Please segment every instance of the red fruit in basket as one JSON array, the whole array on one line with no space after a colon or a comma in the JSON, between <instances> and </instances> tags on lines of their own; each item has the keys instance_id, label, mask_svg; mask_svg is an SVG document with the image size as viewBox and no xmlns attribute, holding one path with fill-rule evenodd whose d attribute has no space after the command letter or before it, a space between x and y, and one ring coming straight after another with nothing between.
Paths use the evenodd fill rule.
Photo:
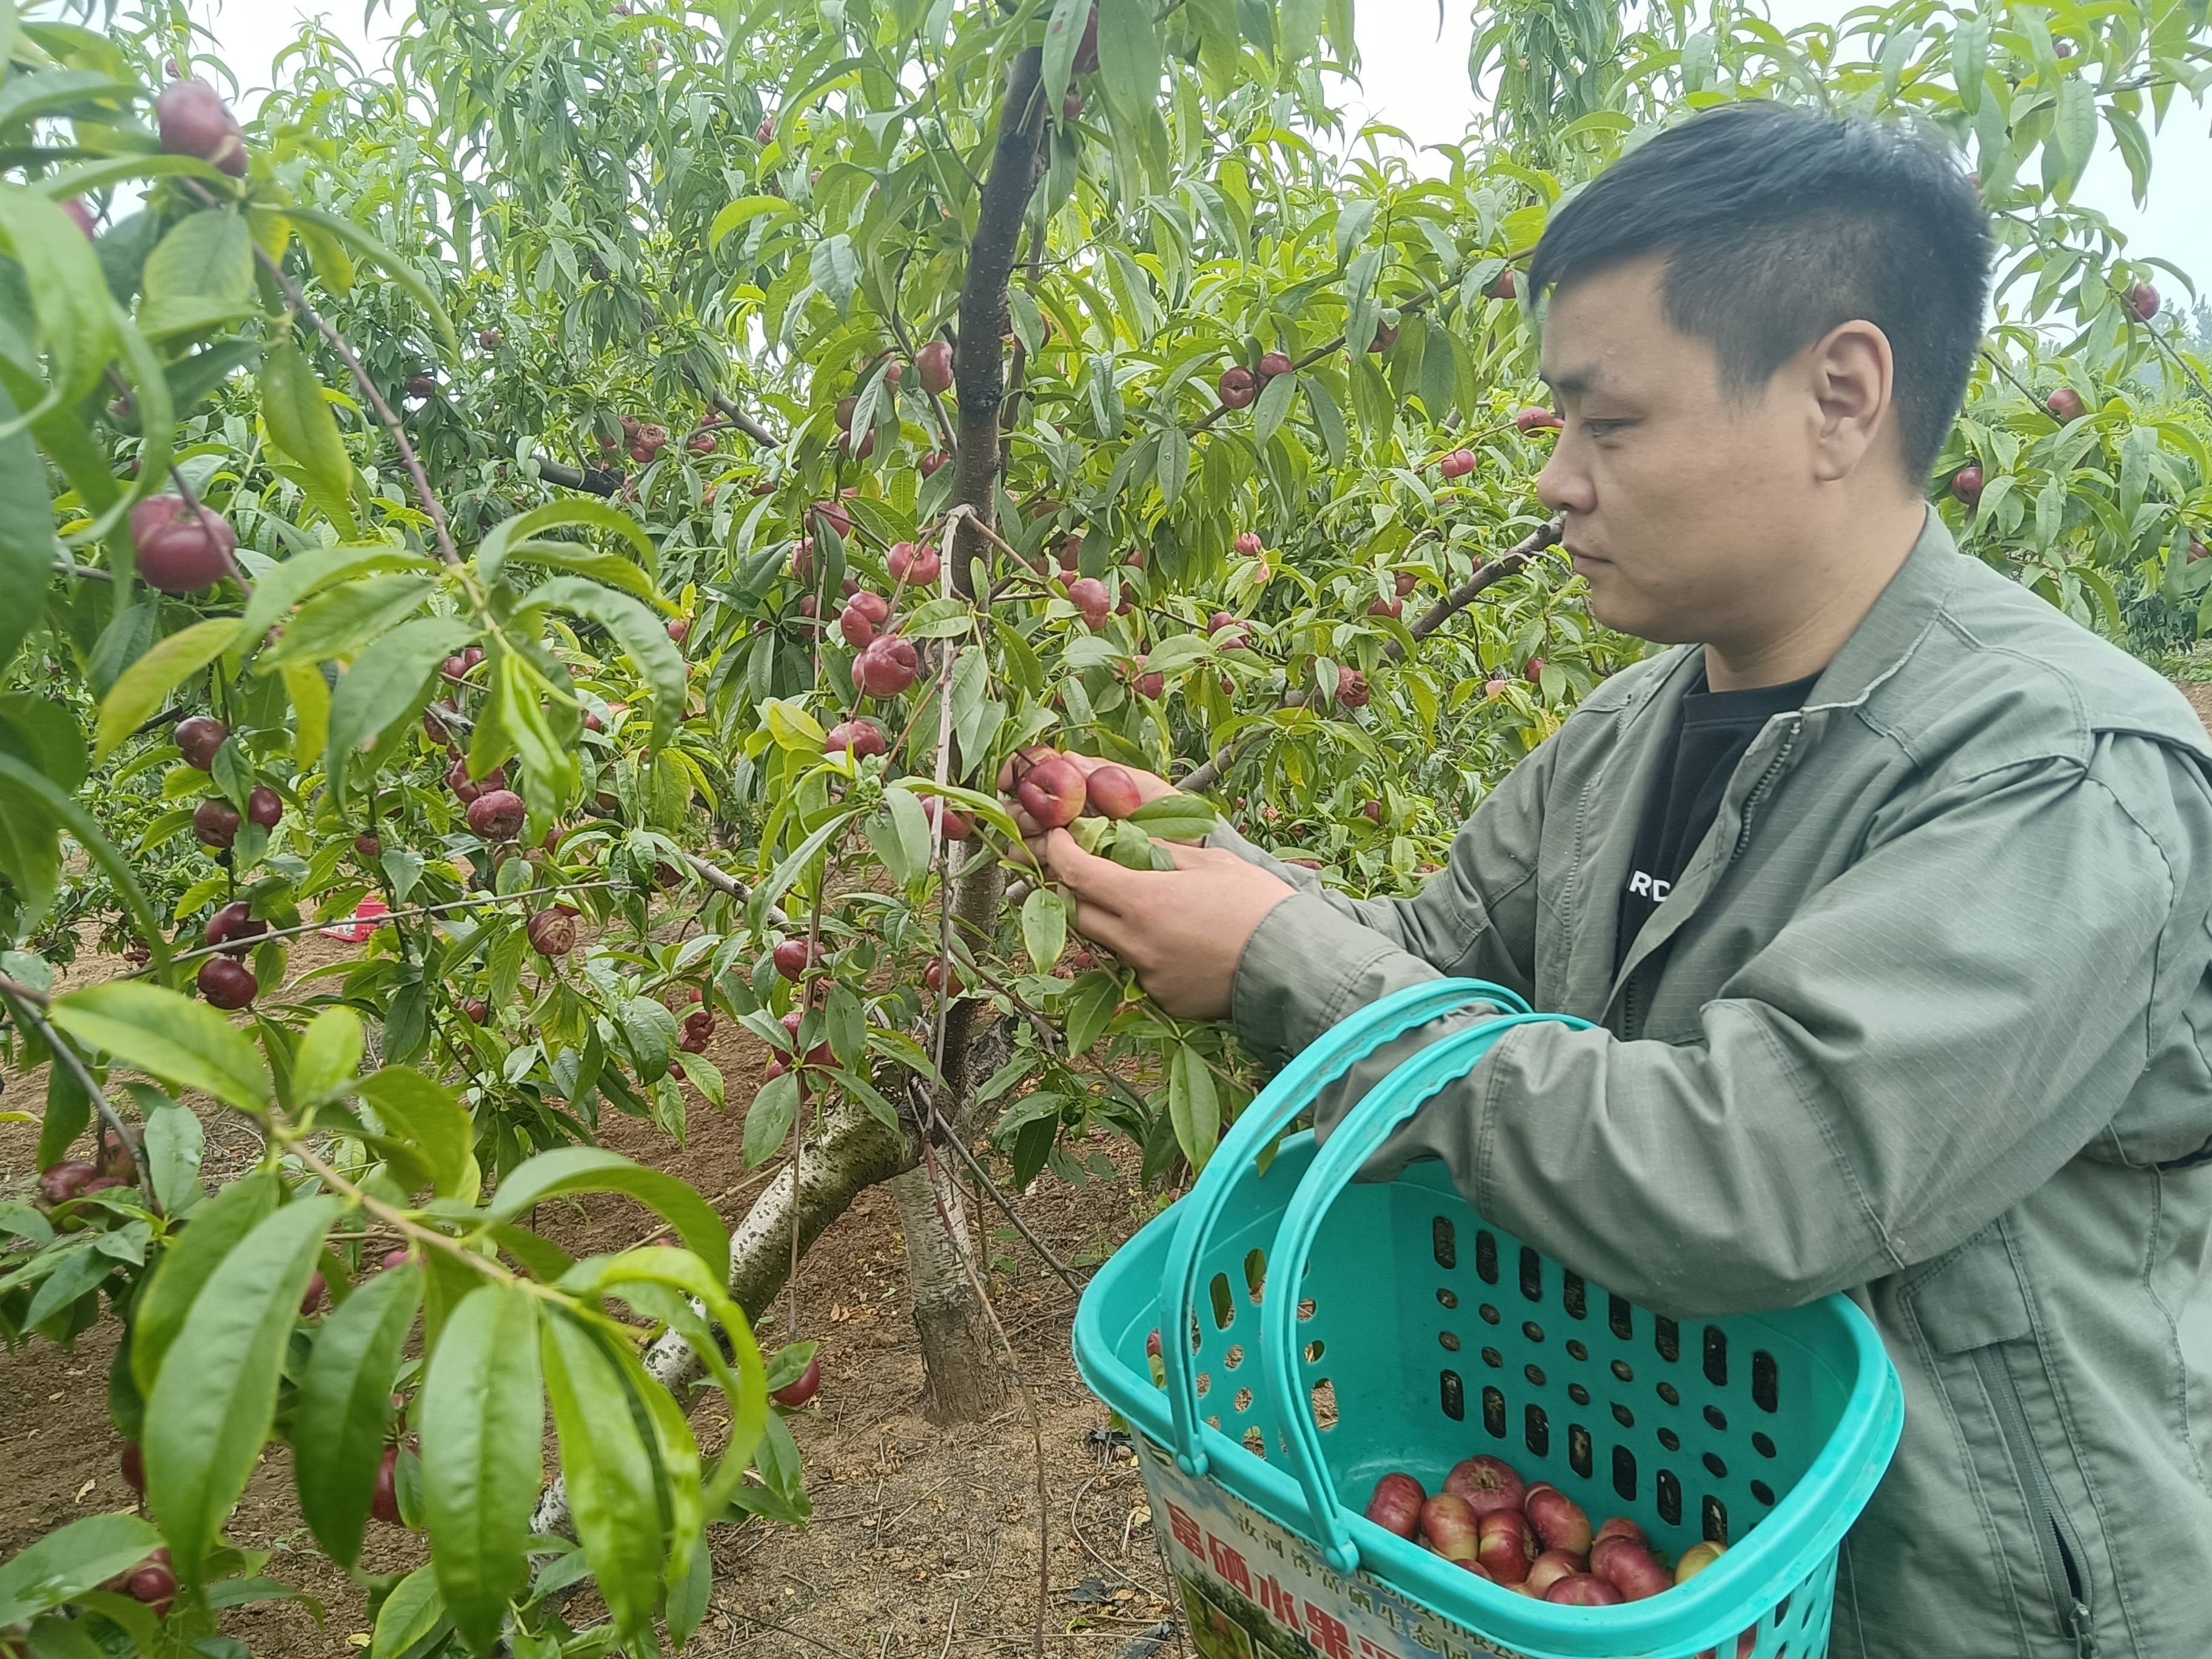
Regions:
<instances>
[{"instance_id":1,"label":"red fruit in basket","mask_svg":"<svg viewBox=\"0 0 2212 1659\"><path fill-rule=\"evenodd\" d=\"M1420 1531L1429 1548L1451 1559L1472 1559L1479 1556L1480 1542L1476 1516L1465 1500L1448 1493L1441 1493L1421 1503L1418 1514Z\"/></svg>"},{"instance_id":2,"label":"red fruit in basket","mask_svg":"<svg viewBox=\"0 0 2212 1659\"><path fill-rule=\"evenodd\" d=\"M1684 1551L1675 1565L1672 1581L1676 1584L1684 1583L1714 1564L1725 1553L1726 1546L1711 1540L1703 1540Z\"/></svg>"},{"instance_id":3,"label":"red fruit in basket","mask_svg":"<svg viewBox=\"0 0 2212 1659\"><path fill-rule=\"evenodd\" d=\"M188 717L178 724L172 736L186 764L204 772L209 771L215 754L228 735L227 726L211 716L203 714Z\"/></svg>"},{"instance_id":4,"label":"red fruit in basket","mask_svg":"<svg viewBox=\"0 0 2212 1659\"><path fill-rule=\"evenodd\" d=\"M202 801L195 810L192 821L195 838L210 848L222 849L232 846L242 821L240 814L226 799L210 798Z\"/></svg>"},{"instance_id":5,"label":"red fruit in basket","mask_svg":"<svg viewBox=\"0 0 2212 1659\"><path fill-rule=\"evenodd\" d=\"M1465 1460L1449 1471L1442 1490L1462 1498L1479 1516L1499 1510L1520 1510L1526 1491L1522 1478L1508 1462L1487 1454Z\"/></svg>"},{"instance_id":6,"label":"red fruit in basket","mask_svg":"<svg viewBox=\"0 0 2212 1659\"><path fill-rule=\"evenodd\" d=\"M1621 1592L1607 1580L1592 1574L1575 1574L1559 1579L1550 1586L1544 1598L1547 1602L1563 1605L1589 1607L1618 1605L1624 1600Z\"/></svg>"},{"instance_id":7,"label":"red fruit in basket","mask_svg":"<svg viewBox=\"0 0 2212 1659\"><path fill-rule=\"evenodd\" d=\"M1407 1474L1395 1472L1383 1475L1376 1483L1365 1510L1366 1519L1403 1538L1411 1539L1417 1534L1426 1496L1420 1484Z\"/></svg>"},{"instance_id":8,"label":"red fruit in basket","mask_svg":"<svg viewBox=\"0 0 2212 1659\"><path fill-rule=\"evenodd\" d=\"M1016 787L1016 796L1023 810L1042 829L1061 828L1073 822L1081 813L1088 796L1084 775L1066 759L1055 756L1030 769Z\"/></svg>"},{"instance_id":9,"label":"red fruit in basket","mask_svg":"<svg viewBox=\"0 0 2212 1659\"><path fill-rule=\"evenodd\" d=\"M1618 1536L1627 1539L1647 1549L1650 1547L1648 1535L1639 1524L1626 1517L1616 1516L1608 1518L1599 1526L1595 1535L1596 1541Z\"/></svg>"},{"instance_id":10,"label":"red fruit in basket","mask_svg":"<svg viewBox=\"0 0 2212 1659\"><path fill-rule=\"evenodd\" d=\"M1577 1555L1588 1555L1593 1545L1593 1533L1585 1511L1550 1483L1539 1483L1528 1488L1523 1502L1524 1514L1546 1547L1565 1550Z\"/></svg>"},{"instance_id":11,"label":"red fruit in basket","mask_svg":"<svg viewBox=\"0 0 2212 1659\"><path fill-rule=\"evenodd\" d=\"M1477 1559L1498 1583L1515 1586L1522 1582L1540 1552L1537 1539L1525 1517L1516 1510L1495 1510L1480 1517Z\"/></svg>"},{"instance_id":12,"label":"red fruit in basket","mask_svg":"<svg viewBox=\"0 0 2212 1659\"><path fill-rule=\"evenodd\" d=\"M814 962L816 951L807 939L789 939L778 943L771 952L775 972L787 980L794 982L803 980Z\"/></svg>"},{"instance_id":13,"label":"red fruit in basket","mask_svg":"<svg viewBox=\"0 0 2212 1659\"><path fill-rule=\"evenodd\" d=\"M1539 1599L1543 1598L1552 1585L1559 1580L1588 1571L1588 1565L1580 1558L1562 1551L1547 1550L1540 1553L1528 1568L1527 1576L1521 1586L1524 1593Z\"/></svg>"},{"instance_id":14,"label":"red fruit in basket","mask_svg":"<svg viewBox=\"0 0 2212 1659\"><path fill-rule=\"evenodd\" d=\"M1648 1548L1626 1538L1618 1536L1607 1540L1601 1551L1594 1546L1591 1570L1616 1586L1627 1601L1646 1599L1673 1587L1673 1577L1656 1560Z\"/></svg>"}]
</instances>

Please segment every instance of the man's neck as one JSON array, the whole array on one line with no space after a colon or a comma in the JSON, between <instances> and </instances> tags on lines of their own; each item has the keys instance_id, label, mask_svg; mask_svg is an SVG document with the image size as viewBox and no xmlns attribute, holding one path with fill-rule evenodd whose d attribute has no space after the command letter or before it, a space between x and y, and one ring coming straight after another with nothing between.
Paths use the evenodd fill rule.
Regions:
<instances>
[{"instance_id":1,"label":"man's neck","mask_svg":"<svg viewBox=\"0 0 2212 1659\"><path fill-rule=\"evenodd\" d=\"M1724 691L1782 684L1811 677L1826 668L1853 634L1909 556L1924 528L1928 505L1915 497L1879 514L1809 557L1791 592L1798 599L1753 636L1705 644L1706 679L1711 690Z\"/></svg>"}]
</instances>

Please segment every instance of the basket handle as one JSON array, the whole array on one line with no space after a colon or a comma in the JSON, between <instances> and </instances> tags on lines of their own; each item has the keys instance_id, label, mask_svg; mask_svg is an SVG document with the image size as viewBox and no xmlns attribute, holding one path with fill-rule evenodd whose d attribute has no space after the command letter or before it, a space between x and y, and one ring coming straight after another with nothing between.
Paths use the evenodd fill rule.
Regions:
<instances>
[{"instance_id":1,"label":"basket handle","mask_svg":"<svg viewBox=\"0 0 2212 1659\"><path fill-rule=\"evenodd\" d=\"M1480 980L1448 979L1422 982L1379 999L1339 1022L1293 1059L1236 1119L1179 1208L1182 1214L1167 1253L1160 1296L1162 1353L1177 1465L1188 1474L1203 1476L1209 1464L1200 1436L1192 1359L1187 1334L1196 1307L1200 1255L1224 1208L1264 1146L1362 1059L1410 1030L1471 1003L1488 1003L1526 1012L1526 1000L1506 988Z\"/></svg>"},{"instance_id":2,"label":"basket handle","mask_svg":"<svg viewBox=\"0 0 2212 1659\"><path fill-rule=\"evenodd\" d=\"M1283 1289L1262 1300L1261 1356L1270 1400L1277 1404L1282 1439L1304 1493L1311 1525L1308 1535L1341 1572L1356 1571L1359 1558L1333 1487L1300 1376L1296 1296L1316 1235L1337 1197L1390 1133L1441 1090L1466 1077L1510 1028L1542 1021L1588 1030L1589 1022L1565 1015L1521 1012L1498 1017L1449 1035L1411 1057L1359 1102L1318 1152L1286 1206L1269 1255L1269 1274Z\"/></svg>"}]
</instances>

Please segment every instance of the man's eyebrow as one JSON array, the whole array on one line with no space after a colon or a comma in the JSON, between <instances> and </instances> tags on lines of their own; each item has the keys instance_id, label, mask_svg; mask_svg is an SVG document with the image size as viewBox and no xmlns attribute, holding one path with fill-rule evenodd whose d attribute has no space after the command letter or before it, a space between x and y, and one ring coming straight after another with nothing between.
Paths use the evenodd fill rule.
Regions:
<instances>
[{"instance_id":1,"label":"man's eyebrow","mask_svg":"<svg viewBox=\"0 0 2212 1659\"><path fill-rule=\"evenodd\" d=\"M1540 373L1540 379L1557 394L1571 397L1580 397L1592 392L1601 376L1595 367L1571 369L1556 374Z\"/></svg>"}]
</instances>

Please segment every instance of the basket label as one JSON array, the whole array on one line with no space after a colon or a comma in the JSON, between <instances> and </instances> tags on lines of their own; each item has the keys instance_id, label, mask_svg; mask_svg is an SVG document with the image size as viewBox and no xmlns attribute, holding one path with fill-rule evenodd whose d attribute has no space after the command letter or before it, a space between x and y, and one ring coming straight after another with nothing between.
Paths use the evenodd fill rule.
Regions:
<instances>
[{"instance_id":1,"label":"basket label","mask_svg":"<svg viewBox=\"0 0 2212 1659\"><path fill-rule=\"evenodd\" d=\"M1445 1618L1363 1571L1347 1577L1321 1559L1310 1545L1213 1483L1185 1476L1169 1455L1140 1436L1133 1436L1155 1514L1167 1517L1161 1540L1198 1659L1472 1659L1478 1655L1528 1659L1521 1650L1507 1649Z\"/></svg>"}]
</instances>

